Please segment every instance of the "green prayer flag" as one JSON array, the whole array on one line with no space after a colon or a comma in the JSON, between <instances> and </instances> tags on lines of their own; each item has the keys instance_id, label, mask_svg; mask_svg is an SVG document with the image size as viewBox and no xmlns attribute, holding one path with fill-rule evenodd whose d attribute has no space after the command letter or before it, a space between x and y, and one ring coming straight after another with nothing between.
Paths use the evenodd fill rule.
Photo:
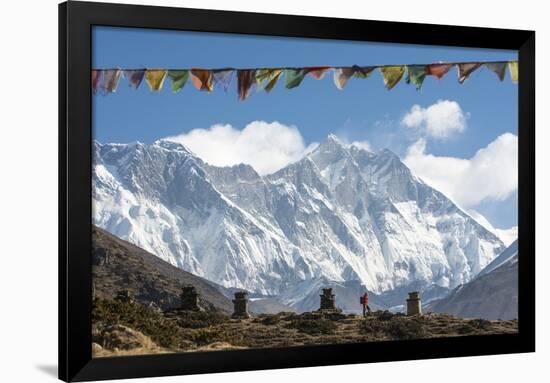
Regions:
<instances>
[{"instance_id":1,"label":"green prayer flag","mask_svg":"<svg viewBox=\"0 0 550 383\"><path fill-rule=\"evenodd\" d=\"M405 72L405 66L387 66L383 67L379 67L382 74L385 86L389 90L399 83Z\"/></svg>"},{"instance_id":2,"label":"green prayer flag","mask_svg":"<svg viewBox=\"0 0 550 383\"><path fill-rule=\"evenodd\" d=\"M168 73L169 78L170 76L171 82L171 89L173 93L177 93L178 92L184 87L188 79L189 75L189 71L187 70L169 70Z\"/></svg>"},{"instance_id":3,"label":"green prayer flag","mask_svg":"<svg viewBox=\"0 0 550 383\"><path fill-rule=\"evenodd\" d=\"M407 84L413 83L416 87L417 90L420 90L427 74L425 65L410 65L406 67L407 74L406 81Z\"/></svg>"},{"instance_id":4,"label":"green prayer flag","mask_svg":"<svg viewBox=\"0 0 550 383\"><path fill-rule=\"evenodd\" d=\"M285 69L285 76L286 80L285 82L285 86L287 89L291 89L296 87L300 85L300 84L307 74L307 70L303 68L299 68L295 69Z\"/></svg>"}]
</instances>

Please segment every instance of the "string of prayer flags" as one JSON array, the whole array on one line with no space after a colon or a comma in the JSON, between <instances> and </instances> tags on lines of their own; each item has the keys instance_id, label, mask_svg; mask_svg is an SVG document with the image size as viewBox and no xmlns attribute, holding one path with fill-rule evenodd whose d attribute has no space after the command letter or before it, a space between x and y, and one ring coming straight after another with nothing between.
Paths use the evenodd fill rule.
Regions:
<instances>
[{"instance_id":1,"label":"string of prayer flags","mask_svg":"<svg viewBox=\"0 0 550 383\"><path fill-rule=\"evenodd\" d=\"M482 64L480 63L461 63L457 65L458 71L458 80L460 84L463 84L464 82L470 75L472 73L479 68Z\"/></svg>"},{"instance_id":2,"label":"string of prayer flags","mask_svg":"<svg viewBox=\"0 0 550 383\"><path fill-rule=\"evenodd\" d=\"M197 69L191 69L191 77L193 85L199 90L211 92L213 89L213 73L211 70Z\"/></svg>"},{"instance_id":3,"label":"string of prayer flags","mask_svg":"<svg viewBox=\"0 0 550 383\"><path fill-rule=\"evenodd\" d=\"M461 85L469 78L473 72L484 66L494 73L501 82L505 79L507 69L513 83L517 83L519 75L518 68L518 61L481 62L441 62L430 64L367 66L360 66L356 65L340 67L316 66L300 67L256 68L241 69L231 68L205 69L197 68L187 69L91 69L91 91L95 96L100 90L102 95L116 92L121 76L127 80L130 88L138 89L144 78L152 92L160 92L166 77L171 78L171 89L173 93L179 92L185 85L189 79L198 90L212 92L214 88L221 89L227 92L231 84L234 72L237 72L237 85L239 100L245 100L254 88L263 89L268 93L272 90L282 76L285 75L285 88L292 89L300 86L308 75L317 80L322 80L329 71L333 71L333 79L335 86L342 91L352 77L362 79L368 78L378 68L383 78L385 87L389 90L395 87L406 74L406 84L414 84L417 90L421 89L427 76L433 76L439 79L443 78L453 66L457 66L458 81Z\"/></svg>"},{"instance_id":4,"label":"string of prayer flags","mask_svg":"<svg viewBox=\"0 0 550 383\"><path fill-rule=\"evenodd\" d=\"M342 67L338 68L334 68L334 83L336 87L340 90L343 90L349 79L354 75L355 71L355 67Z\"/></svg>"},{"instance_id":5,"label":"string of prayer flags","mask_svg":"<svg viewBox=\"0 0 550 383\"><path fill-rule=\"evenodd\" d=\"M250 69L246 69L244 70L237 70L237 77L238 83L237 85L238 89L239 101L243 101L249 96L251 89L256 83L256 76L255 74L256 70Z\"/></svg>"},{"instance_id":6,"label":"string of prayer flags","mask_svg":"<svg viewBox=\"0 0 550 383\"><path fill-rule=\"evenodd\" d=\"M506 74L507 62L495 62L491 63L486 63L485 66L496 74L500 81L504 80Z\"/></svg>"},{"instance_id":7,"label":"string of prayer flags","mask_svg":"<svg viewBox=\"0 0 550 383\"><path fill-rule=\"evenodd\" d=\"M92 70L91 73L91 84L92 94L97 94L99 86L100 82L101 83L103 72L102 70Z\"/></svg>"},{"instance_id":8,"label":"string of prayer flags","mask_svg":"<svg viewBox=\"0 0 550 383\"><path fill-rule=\"evenodd\" d=\"M278 68L274 69L266 68L261 69L257 69L255 73L257 86L260 88L264 87L264 89L268 94L272 90L283 73L283 69ZM267 85L263 86L267 83Z\"/></svg>"},{"instance_id":9,"label":"string of prayer flags","mask_svg":"<svg viewBox=\"0 0 550 383\"><path fill-rule=\"evenodd\" d=\"M169 70L167 75L170 77L171 81L171 89L173 93L176 93L180 91L185 85L188 79L189 75L189 71L187 70Z\"/></svg>"},{"instance_id":10,"label":"string of prayer flags","mask_svg":"<svg viewBox=\"0 0 550 383\"><path fill-rule=\"evenodd\" d=\"M162 88L165 79L167 75L167 70L159 69L147 69L145 73L145 79L151 91L155 92L159 92Z\"/></svg>"},{"instance_id":11,"label":"string of prayer flags","mask_svg":"<svg viewBox=\"0 0 550 383\"><path fill-rule=\"evenodd\" d=\"M145 73L145 69L140 69L136 70L123 70L123 76L128 82L130 87L137 89L140 85L144 77Z\"/></svg>"},{"instance_id":12,"label":"string of prayer flags","mask_svg":"<svg viewBox=\"0 0 550 383\"><path fill-rule=\"evenodd\" d=\"M434 76L440 79L452 68L453 64L443 63L439 63L435 64L432 64L428 65L426 70L428 75Z\"/></svg>"},{"instance_id":13,"label":"string of prayer flags","mask_svg":"<svg viewBox=\"0 0 550 383\"><path fill-rule=\"evenodd\" d=\"M296 87L300 85L300 84L308 73L308 69L306 68L298 68L296 69L285 69L285 86L287 89L291 89Z\"/></svg>"},{"instance_id":14,"label":"string of prayer flags","mask_svg":"<svg viewBox=\"0 0 550 383\"><path fill-rule=\"evenodd\" d=\"M104 93L111 93L116 92L120 78L122 73L120 69L110 69L103 71L103 81L101 87Z\"/></svg>"},{"instance_id":15,"label":"string of prayer flags","mask_svg":"<svg viewBox=\"0 0 550 383\"><path fill-rule=\"evenodd\" d=\"M427 74L425 65L410 65L406 67L407 74L406 81L407 84L411 84L411 83L415 85L417 90L420 90L425 79Z\"/></svg>"},{"instance_id":16,"label":"string of prayer flags","mask_svg":"<svg viewBox=\"0 0 550 383\"><path fill-rule=\"evenodd\" d=\"M234 70L232 69L223 69L219 70L214 70L213 73L213 77L214 85L222 89L226 92L227 92L231 83L232 78Z\"/></svg>"},{"instance_id":17,"label":"string of prayer flags","mask_svg":"<svg viewBox=\"0 0 550 383\"><path fill-rule=\"evenodd\" d=\"M405 66L387 66L383 67L379 67L383 77L384 83L387 89L390 90L400 81L403 76L405 72Z\"/></svg>"},{"instance_id":18,"label":"string of prayer flags","mask_svg":"<svg viewBox=\"0 0 550 383\"><path fill-rule=\"evenodd\" d=\"M508 62L508 63L510 74L511 79L513 83L518 83L519 75L519 66L517 61L512 61L514 62Z\"/></svg>"}]
</instances>

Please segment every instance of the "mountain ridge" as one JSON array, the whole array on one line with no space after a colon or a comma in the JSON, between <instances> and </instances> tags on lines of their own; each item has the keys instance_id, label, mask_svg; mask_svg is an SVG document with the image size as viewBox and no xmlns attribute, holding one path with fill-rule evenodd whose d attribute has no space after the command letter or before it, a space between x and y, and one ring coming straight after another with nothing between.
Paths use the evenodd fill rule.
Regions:
<instances>
[{"instance_id":1,"label":"mountain ridge","mask_svg":"<svg viewBox=\"0 0 550 383\"><path fill-rule=\"evenodd\" d=\"M375 153L353 146L347 147L332 136L303 158L270 175L260 176L251 166L242 164L229 167L215 167L206 163L180 144L162 140L151 144L94 144L93 187L94 223L179 267L227 287L235 287L275 296L304 282L324 278L337 282L359 280L371 291L379 293L420 281L450 289L471 279L505 247L500 240L442 194L419 179L389 149Z\"/></svg>"}]
</instances>

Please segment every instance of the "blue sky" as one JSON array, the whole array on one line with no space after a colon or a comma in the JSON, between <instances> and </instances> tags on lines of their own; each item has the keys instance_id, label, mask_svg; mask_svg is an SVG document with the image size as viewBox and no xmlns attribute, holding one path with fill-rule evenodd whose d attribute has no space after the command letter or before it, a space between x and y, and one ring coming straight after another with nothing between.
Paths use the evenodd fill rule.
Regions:
<instances>
[{"instance_id":1,"label":"blue sky","mask_svg":"<svg viewBox=\"0 0 550 383\"><path fill-rule=\"evenodd\" d=\"M451 161L463 177L482 177L482 173L469 169L484 162L484 156L475 156L478 151L489 146L491 155L507 145L490 145L506 132L517 136L517 86L512 84L508 77L501 83L493 73L484 68L477 71L462 85L457 84L455 68L442 80L427 77L421 92L403 81L390 91L385 89L380 74L376 72L366 80L351 79L342 92L335 87L330 72L322 81L306 78L300 87L288 91L280 82L270 94L254 93L244 102L238 101L235 78L228 93L216 89L213 93L199 92L189 83L178 94L171 94L168 80L159 94L151 93L144 82L137 91L128 87L123 78L115 94L93 97L93 135L99 142L126 142L139 141L149 143L163 137L180 135L195 129L207 129L216 124L228 124L238 132L254 121L277 122L298 128L305 145L321 141L331 132L345 140L367 142L373 150L388 147L405 160L413 144L423 144L421 158L416 158L422 176L437 177L437 170L425 169L430 158L435 162L442 156L471 162ZM518 59L515 51L489 50L305 39L100 27L93 29L93 67L216 68L230 67L333 66L430 63L440 61L493 61ZM481 212L495 227L506 228L517 224L517 196L506 185L499 189L502 180L494 180L495 188L479 201L474 197L455 196L461 206ZM464 121L460 128L445 137L437 137L429 133L427 119L412 126L402 123L415 104L426 118L439 100L446 100L457 106ZM494 155L495 162L500 158L498 153Z\"/></svg>"}]
</instances>

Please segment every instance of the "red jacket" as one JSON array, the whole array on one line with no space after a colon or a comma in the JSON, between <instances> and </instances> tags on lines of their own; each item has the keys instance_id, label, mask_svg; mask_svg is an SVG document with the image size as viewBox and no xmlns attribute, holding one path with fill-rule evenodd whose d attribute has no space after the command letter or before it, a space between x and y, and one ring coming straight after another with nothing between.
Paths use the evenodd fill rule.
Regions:
<instances>
[{"instance_id":1,"label":"red jacket","mask_svg":"<svg viewBox=\"0 0 550 383\"><path fill-rule=\"evenodd\" d=\"M368 293L366 292L363 296L361 300L362 304L367 305L368 305Z\"/></svg>"}]
</instances>

